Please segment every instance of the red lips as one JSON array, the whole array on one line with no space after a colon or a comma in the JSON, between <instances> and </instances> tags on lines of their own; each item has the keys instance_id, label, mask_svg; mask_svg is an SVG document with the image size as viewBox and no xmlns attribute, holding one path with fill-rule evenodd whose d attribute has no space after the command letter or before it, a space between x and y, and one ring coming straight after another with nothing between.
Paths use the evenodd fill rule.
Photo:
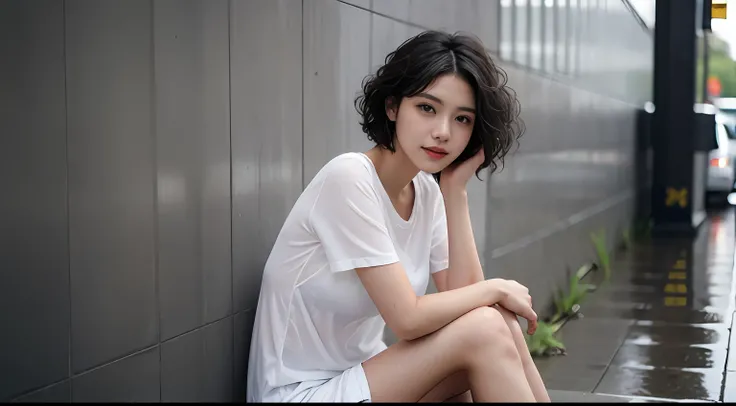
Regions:
<instances>
[{"instance_id":1,"label":"red lips","mask_svg":"<svg viewBox=\"0 0 736 406\"><path fill-rule=\"evenodd\" d=\"M429 157L433 159L440 159L447 155L448 153L445 149L438 147L422 147L422 148Z\"/></svg>"},{"instance_id":2,"label":"red lips","mask_svg":"<svg viewBox=\"0 0 736 406\"><path fill-rule=\"evenodd\" d=\"M449 153L446 150L440 147L424 147L424 149L437 153L445 154Z\"/></svg>"}]
</instances>

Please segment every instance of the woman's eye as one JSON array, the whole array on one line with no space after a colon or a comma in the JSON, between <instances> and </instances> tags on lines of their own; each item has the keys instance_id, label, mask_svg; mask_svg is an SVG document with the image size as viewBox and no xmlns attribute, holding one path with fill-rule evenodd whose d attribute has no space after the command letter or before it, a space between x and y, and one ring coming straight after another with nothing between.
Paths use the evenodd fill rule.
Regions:
<instances>
[{"instance_id":1,"label":"woman's eye","mask_svg":"<svg viewBox=\"0 0 736 406\"><path fill-rule=\"evenodd\" d=\"M457 118L457 120L464 124L468 124L472 121L471 120L469 117L465 116L461 116Z\"/></svg>"},{"instance_id":2,"label":"woman's eye","mask_svg":"<svg viewBox=\"0 0 736 406\"><path fill-rule=\"evenodd\" d=\"M422 104L418 106L420 110L424 111L425 112L432 112L435 110L430 105L424 104Z\"/></svg>"}]
</instances>

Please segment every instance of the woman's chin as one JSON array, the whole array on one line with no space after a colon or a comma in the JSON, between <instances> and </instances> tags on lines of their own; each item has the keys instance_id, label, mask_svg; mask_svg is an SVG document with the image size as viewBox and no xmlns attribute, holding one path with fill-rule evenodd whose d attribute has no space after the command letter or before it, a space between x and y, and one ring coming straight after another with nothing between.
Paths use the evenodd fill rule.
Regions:
<instances>
[{"instance_id":1,"label":"woman's chin","mask_svg":"<svg viewBox=\"0 0 736 406\"><path fill-rule=\"evenodd\" d=\"M410 159L415 166L421 171L428 173L435 173L440 172L448 166L452 161L452 156L446 156L442 158L436 158L430 157L426 154L423 153L410 157Z\"/></svg>"},{"instance_id":2,"label":"woman's chin","mask_svg":"<svg viewBox=\"0 0 736 406\"><path fill-rule=\"evenodd\" d=\"M418 167L421 171L432 174L434 173L438 173L440 172L448 166L446 163L442 162L431 162L429 163L425 162L418 166Z\"/></svg>"}]
</instances>

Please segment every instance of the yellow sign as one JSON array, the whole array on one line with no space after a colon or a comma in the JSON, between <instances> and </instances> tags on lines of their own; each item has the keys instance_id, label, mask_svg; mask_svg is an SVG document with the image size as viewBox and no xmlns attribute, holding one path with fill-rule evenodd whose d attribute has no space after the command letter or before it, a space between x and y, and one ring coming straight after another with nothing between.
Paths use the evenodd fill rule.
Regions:
<instances>
[{"instance_id":1,"label":"yellow sign","mask_svg":"<svg viewBox=\"0 0 736 406\"><path fill-rule=\"evenodd\" d=\"M666 292L664 293L687 293L687 286L684 284L678 284L668 283L665 287L664 291Z\"/></svg>"},{"instance_id":2,"label":"yellow sign","mask_svg":"<svg viewBox=\"0 0 736 406\"><path fill-rule=\"evenodd\" d=\"M684 272L670 272L669 275L669 279L672 280L682 280L686 279L686 273Z\"/></svg>"},{"instance_id":3,"label":"yellow sign","mask_svg":"<svg viewBox=\"0 0 736 406\"><path fill-rule=\"evenodd\" d=\"M677 260L673 268L673 269L678 270L684 270L686 267L686 261L681 259L680 259L678 260Z\"/></svg>"},{"instance_id":4,"label":"yellow sign","mask_svg":"<svg viewBox=\"0 0 736 406\"><path fill-rule=\"evenodd\" d=\"M687 298L685 297L666 297L664 298L665 306L672 307L679 307L686 306L687 304Z\"/></svg>"},{"instance_id":5,"label":"yellow sign","mask_svg":"<svg viewBox=\"0 0 736 406\"><path fill-rule=\"evenodd\" d=\"M726 19L727 17L727 4L725 3L718 3L714 0L711 6L711 18L714 19Z\"/></svg>"},{"instance_id":6,"label":"yellow sign","mask_svg":"<svg viewBox=\"0 0 736 406\"><path fill-rule=\"evenodd\" d=\"M668 187L666 191L666 206L670 207L678 204L681 208L685 208L688 204L687 200L688 192L685 188L679 190L671 187Z\"/></svg>"}]
</instances>

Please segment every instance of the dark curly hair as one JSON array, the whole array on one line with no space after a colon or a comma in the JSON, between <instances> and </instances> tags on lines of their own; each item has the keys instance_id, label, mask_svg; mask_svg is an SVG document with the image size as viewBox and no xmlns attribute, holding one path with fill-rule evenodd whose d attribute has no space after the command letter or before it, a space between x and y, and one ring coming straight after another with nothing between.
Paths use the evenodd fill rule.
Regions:
<instances>
[{"instance_id":1,"label":"dark curly hair","mask_svg":"<svg viewBox=\"0 0 736 406\"><path fill-rule=\"evenodd\" d=\"M374 75L368 75L362 82L362 94L355 99L355 106L362 118L361 125L368 138L380 146L394 152L395 123L388 118L386 111L387 101L398 106L404 97L411 97L421 92L438 77L445 74L457 74L465 80L474 91L476 106L476 122L468 145L454 163L464 162L483 148L485 153L485 160L476 172L476 177L482 169L490 166L492 172L503 166L504 157L524 131L524 124L520 117L520 105L513 90L506 85L507 79L506 73L492 61L480 40L475 36L460 33L452 34L440 31L425 31L405 42L386 56L384 65L380 67Z\"/></svg>"}]
</instances>

